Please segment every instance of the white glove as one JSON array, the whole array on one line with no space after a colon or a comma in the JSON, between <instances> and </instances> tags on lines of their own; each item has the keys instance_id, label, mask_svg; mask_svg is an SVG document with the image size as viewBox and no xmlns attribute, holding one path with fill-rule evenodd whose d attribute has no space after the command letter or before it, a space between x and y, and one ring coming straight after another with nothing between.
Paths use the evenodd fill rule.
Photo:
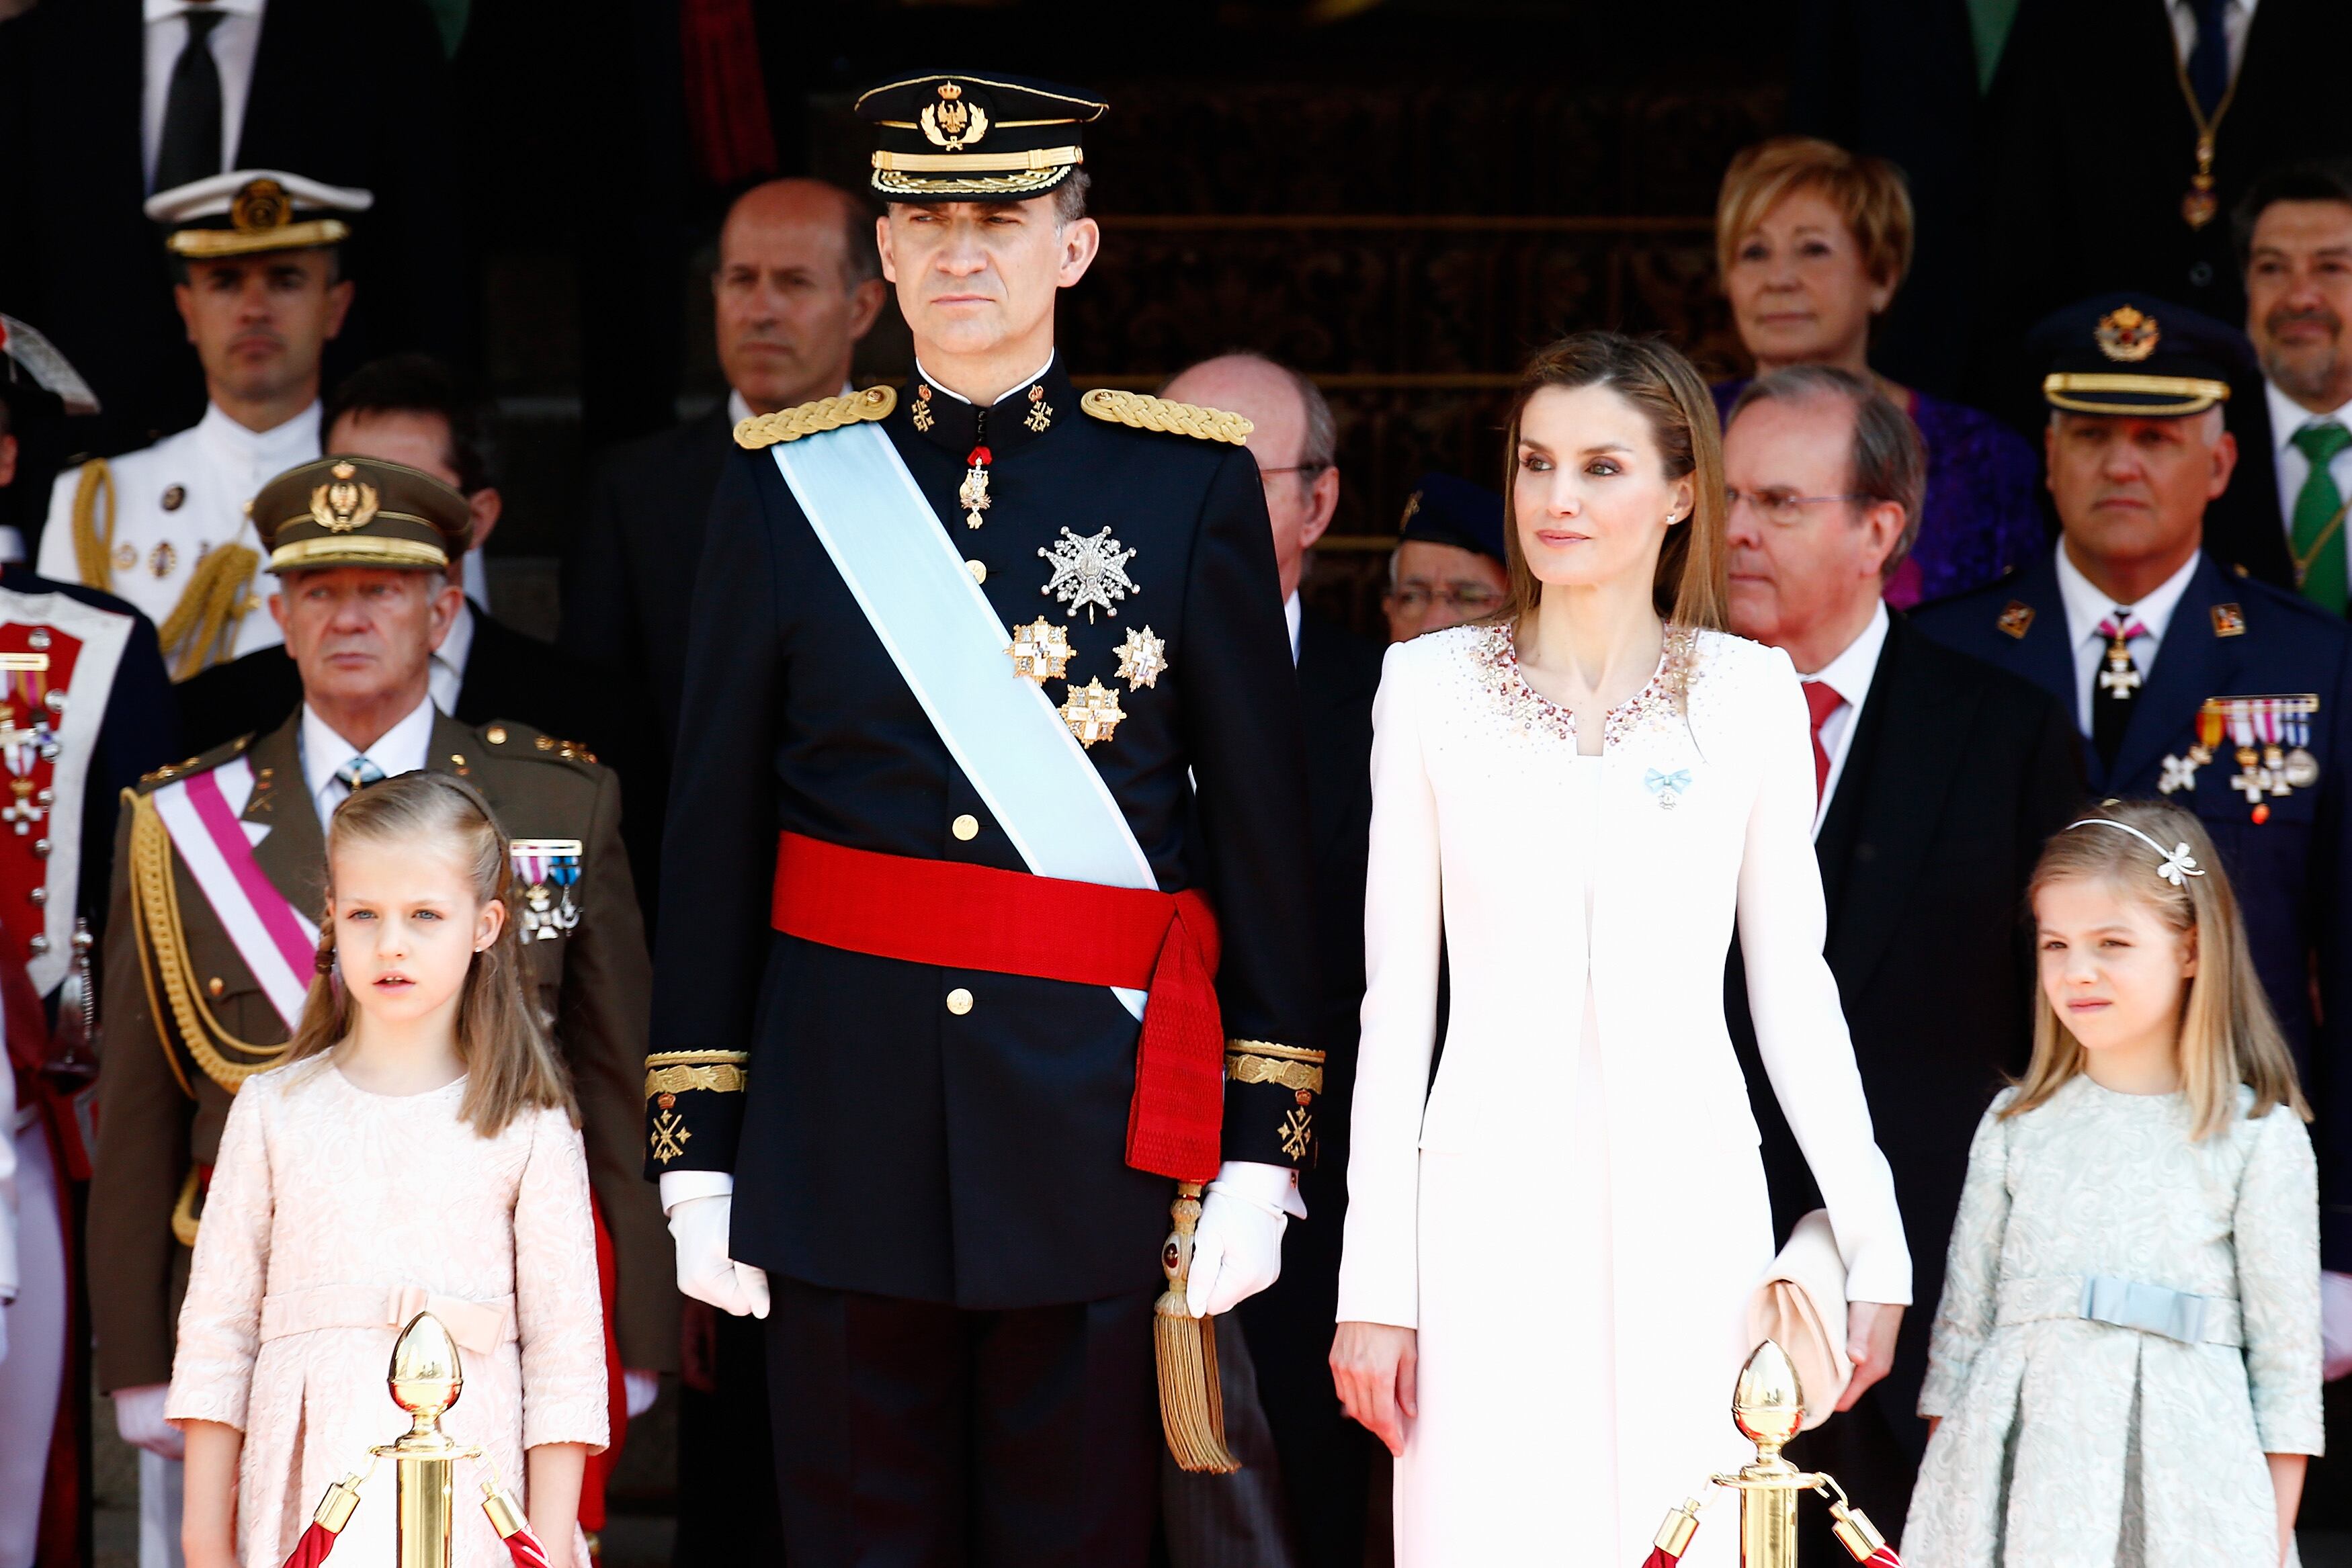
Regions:
<instances>
[{"instance_id":1,"label":"white glove","mask_svg":"<svg viewBox=\"0 0 2352 1568\"><path fill-rule=\"evenodd\" d=\"M1275 1282L1280 1272L1280 1243L1290 1215L1305 1216L1294 1173L1285 1166L1228 1160L1207 1189L1196 1229L1186 1291L1187 1309L1194 1317L1221 1314Z\"/></svg>"},{"instance_id":2,"label":"white glove","mask_svg":"<svg viewBox=\"0 0 2352 1568\"><path fill-rule=\"evenodd\" d=\"M2331 1381L2352 1374L2352 1272L2322 1271L2322 1295L2323 1381Z\"/></svg>"},{"instance_id":3,"label":"white glove","mask_svg":"<svg viewBox=\"0 0 2352 1568\"><path fill-rule=\"evenodd\" d=\"M119 1434L125 1442L166 1459L180 1460L184 1457L184 1442L182 1431L163 1419L169 1384L157 1384L118 1389L113 1394Z\"/></svg>"},{"instance_id":4,"label":"white glove","mask_svg":"<svg viewBox=\"0 0 2352 1568\"><path fill-rule=\"evenodd\" d=\"M768 1317L770 1297L765 1270L732 1260L729 1254L732 1195L693 1197L669 1208L669 1228L675 1242L677 1282L681 1292L735 1316Z\"/></svg>"},{"instance_id":5,"label":"white glove","mask_svg":"<svg viewBox=\"0 0 2352 1568\"><path fill-rule=\"evenodd\" d=\"M657 1399L660 1390L659 1374L649 1370L624 1369L625 1417L633 1421L646 1413Z\"/></svg>"}]
</instances>

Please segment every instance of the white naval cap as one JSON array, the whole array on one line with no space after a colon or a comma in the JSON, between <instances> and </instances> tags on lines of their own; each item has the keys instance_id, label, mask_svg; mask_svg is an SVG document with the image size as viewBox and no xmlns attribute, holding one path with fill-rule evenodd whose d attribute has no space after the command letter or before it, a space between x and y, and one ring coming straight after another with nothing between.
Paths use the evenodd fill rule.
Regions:
<instances>
[{"instance_id":1,"label":"white naval cap","mask_svg":"<svg viewBox=\"0 0 2352 1568\"><path fill-rule=\"evenodd\" d=\"M372 191L334 186L280 170L244 170L217 173L153 194L142 207L148 218L171 229L166 248L184 257L211 257L331 246L349 238L350 227L334 214L363 213L373 204Z\"/></svg>"}]
</instances>

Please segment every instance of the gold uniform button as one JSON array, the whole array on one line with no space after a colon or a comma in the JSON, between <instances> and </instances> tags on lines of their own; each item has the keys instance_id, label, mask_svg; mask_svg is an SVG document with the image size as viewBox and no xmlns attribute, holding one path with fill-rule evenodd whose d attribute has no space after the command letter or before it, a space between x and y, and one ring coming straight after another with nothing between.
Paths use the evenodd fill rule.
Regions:
<instances>
[{"instance_id":1,"label":"gold uniform button","mask_svg":"<svg viewBox=\"0 0 2352 1568\"><path fill-rule=\"evenodd\" d=\"M987 568L983 562L973 559L965 561L966 567L976 585L984 583L987 577Z\"/></svg>"},{"instance_id":2,"label":"gold uniform button","mask_svg":"<svg viewBox=\"0 0 2352 1568\"><path fill-rule=\"evenodd\" d=\"M972 1009L974 999L970 990L962 988L957 988L950 991L946 998L946 1005L950 1013L960 1017L969 1013Z\"/></svg>"},{"instance_id":3,"label":"gold uniform button","mask_svg":"<svg viewBox=\"0 0 2352 1568\"><path fill-rule=\"evenodd\" d=\"M979 831L979 825L975 816L969 814L960 814L951 822L951 832L958 841L969 841L976 838Z\"/></svg>"},{"instance_id":4,"label":"gold uniform button","mask_svg":"<svg viewBox=\"0 0 2352 1568\"><path fill-rule=\"evenodd\" d=\"M494 725L485 731L485 737L488 742L494 745L503 745L509 737L505 727Z\"/></svg>"},{"instance_id":5,"label":"gold uniform button","mask_svg":"<svg viewBox=\"0 0 2352 1568\"><path fill-rule=\"evenodd\" d=\"M223 977L215 976L209 978L206 983L206 988L211 998L217 998L224 995L226 987Z\"/></svg>"}]
</instances>

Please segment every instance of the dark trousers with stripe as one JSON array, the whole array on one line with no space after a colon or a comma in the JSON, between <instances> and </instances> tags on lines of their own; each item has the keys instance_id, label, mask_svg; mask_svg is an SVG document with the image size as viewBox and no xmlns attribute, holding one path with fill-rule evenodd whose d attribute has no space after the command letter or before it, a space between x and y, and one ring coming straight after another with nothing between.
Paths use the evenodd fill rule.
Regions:
<instances>
[{"instance_id":1,"label":"dark trousers with stripe","mask_svg":"<svg viewBox=\"0 0 2352 1568\"><path fill-rule=\"evenodd\" d=\"M1143 1568L1156 1516L1160 1446L1150 1289L1094 1301L982 1312L827 1289L772 1275L766 1358L786 1560L799 1568Z\"/></svg>"}]
</instances>

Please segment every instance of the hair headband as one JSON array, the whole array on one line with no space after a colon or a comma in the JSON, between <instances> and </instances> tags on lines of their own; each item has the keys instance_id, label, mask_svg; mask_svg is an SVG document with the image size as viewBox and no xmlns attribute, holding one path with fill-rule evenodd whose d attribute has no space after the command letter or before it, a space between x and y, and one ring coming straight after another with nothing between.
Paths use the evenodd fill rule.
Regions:
<instances>
[{"instance_id":1,"label":"hair headband","mask_svg":"<svg viewBox=\"0 0 2352 1568\"><path fill-rule=\"evenodd\" d=\"M2095 818L2079 820L2069 824L2067 831L2089 825L2103 825L2126 832L2140 840L2161 857L2156 872L2160 877L2176 887L2185 887L2185 876L2203 876L2206 873L2198 866L2186 841L2179 843L2168 852L2156 840L2138 828L2111 819Z\"/></svg>"}]
</instances>

